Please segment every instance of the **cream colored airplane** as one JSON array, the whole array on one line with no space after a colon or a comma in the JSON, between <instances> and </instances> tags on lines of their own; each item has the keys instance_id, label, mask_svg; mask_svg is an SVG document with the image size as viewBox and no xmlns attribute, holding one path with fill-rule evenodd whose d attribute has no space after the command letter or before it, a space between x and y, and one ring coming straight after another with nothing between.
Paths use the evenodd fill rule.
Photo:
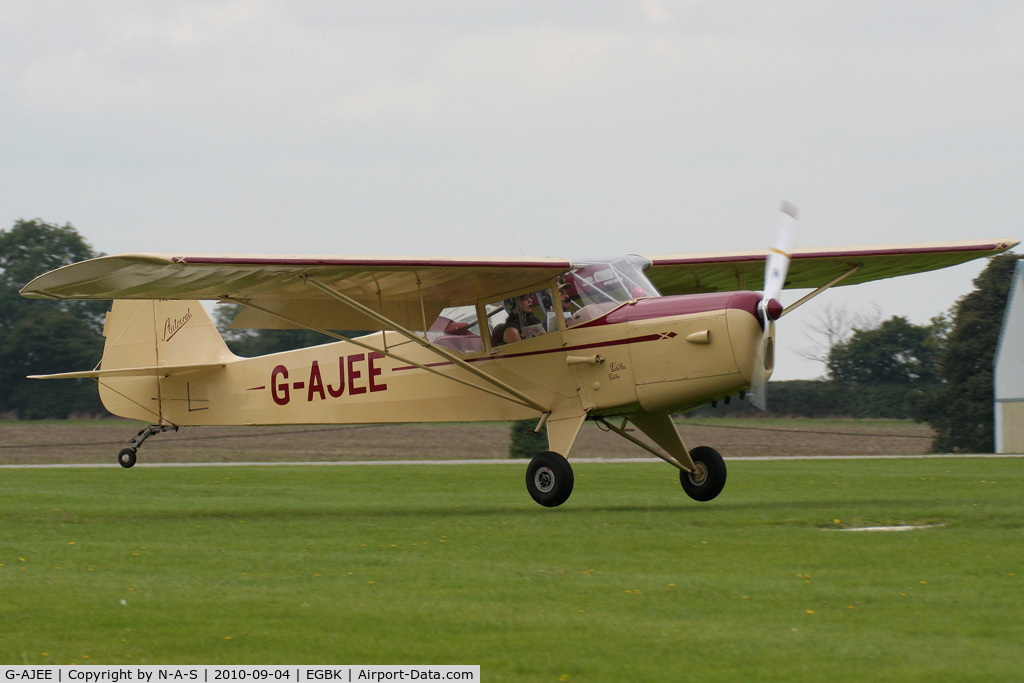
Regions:
<instances>
[{"instance_id":1,"label":"cream colored airplane","mask_svg":"<svg viewBox=\"0 0 1024 683\"><path fill-rule=\"evenodd\" d=\"M137 449L149 436L182 426L440 422L538 419L537 431L546 425L549 451L538 454L527 467L526 487L536 502L552 508L568 500L574 481L568 457L585 420L592 420L678 467L683 490L703 502L718 496L726 481L725 461L712 447L686 448L670 415L739 395L763 406L763 387L774 367L774 320L827 288L938 269L1003 252L1018 243L1010 239L789 250L788 242L795 211L784 204L776 249L768 250L582 260L134 254L106 256L57 269L33 280L20 293L29 298L115 300L106 320L104 353L96 369L41 378L96 378L104 406L118 416L152 422L117 455L123 468L135 465ZM308 328L336 338L340 342L253 358L239 358L229 351L199 300L242 304L232 328ZM777 298L782 288L815 288L811 294L784 309ZM378 330L352 340L330 330ZM628 422L652 441L636 439Z\"/></svg>"}]
</instances>

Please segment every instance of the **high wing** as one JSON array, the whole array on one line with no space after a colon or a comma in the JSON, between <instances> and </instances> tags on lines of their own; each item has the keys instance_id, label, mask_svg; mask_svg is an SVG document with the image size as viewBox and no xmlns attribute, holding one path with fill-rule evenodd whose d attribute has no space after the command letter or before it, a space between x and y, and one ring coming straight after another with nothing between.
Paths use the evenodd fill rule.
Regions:
<instances>
[{"instance_id":1,"label":"high wing","mask_svg":"<svg viewBox=\"0 0 1024 683\"><path fill-rule=\"evenodd\" d=\"M434 320L444 307L472 304L481 299L493 302L524 291L546 287L554 277L573 268L570 260L555 258L522 259L354 257L124 254L94 259L60 268L36 278L20 291L25 297L63 299L192 299L231 300L248 303L231 326L241 328L284 328L310 326L320 329L381 329L382 323L351 306L338 305L337 299L306 280L322 284L404 327L419 329ZM795 249L792 254L785 289L822 287L845 275L840 284L854 284L933 270L1000 253L1018 244L1016 239ZM644 256L652 264L645 272L663 295L761 289L767 249L750 251Z\"/></svg>"},{"instance_id":2,"label":"high wing","mask_svg":"<svg viewBox=\"0 0 1024 683\"><path fill-rule=\"evenodd\" d=\"M336 300L306 282L308 276L403 326L416 330L430 324L445 307L471 304L480 299L495 301L528 289L546 287L554 277L571 269L569 260L553 258L524 259L352 257L304 256L122 254L102 257L59 268L34 279L20 291L25 297L63 299L233 299L257 306L244 308L231 326L243 328L299 328L260 308L321 329L381 329L381 323Z\"/></svg>"},{"instance_id":3,"label":"high wing","mask_svg":"<svg viewBox=\"0 0 1024 683\"><path fill-rule=\"evenodd\" d=\"M859 266L838 284L847 285L934 270L1001 253L1018 244L1018 240L1005 238L991 240L896 244L797 249L793 251L784 287L788 289L819 288ZM642 256L652 263L645 273L663 295L742 290L759 290L763 288L764 264L769 250Z\"/></svg>"}]
</instances>

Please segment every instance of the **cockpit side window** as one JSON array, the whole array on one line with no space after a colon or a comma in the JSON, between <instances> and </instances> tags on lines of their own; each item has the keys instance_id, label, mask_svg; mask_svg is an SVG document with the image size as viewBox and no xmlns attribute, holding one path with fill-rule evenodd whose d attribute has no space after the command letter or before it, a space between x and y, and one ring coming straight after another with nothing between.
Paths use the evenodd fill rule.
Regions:
<instances>
[{"instance_id":1,"label":"cockpit side window","mask_svg":"<svg viewBox=\"0 0 1024 683\"><path fill-rule=\"evenodd\" d=\"M426 335L430 342L464 354L483 351L483 343L480 334L475 305L445 308L431 326Z\"/></svg>"},{"instance_id":2,"label":"cockpit side window","mask_svg":"<svg viewBox=\"0 0 1024 683\"><path fill-rule=\"evenodd\" d=\"M492 348L542 335L554 330L556 323L552 296L550 288L523 294L486 305L491 344Z\"/></svg>"}]
</instances>

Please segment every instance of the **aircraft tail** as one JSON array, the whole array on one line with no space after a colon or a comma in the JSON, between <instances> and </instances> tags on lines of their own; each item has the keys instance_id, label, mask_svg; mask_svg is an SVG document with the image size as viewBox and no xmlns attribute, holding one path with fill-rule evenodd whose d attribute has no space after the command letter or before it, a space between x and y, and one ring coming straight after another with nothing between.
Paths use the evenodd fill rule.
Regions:
<instances>
[{"instance_id":1,"label":"aircraft tail","mask_svg":"<svg viewBox=\"0 0 1024 683\"><path fill-rule=\"evenodd\" d=\"M99 369L91 373L68 373L98 378L101 400L109 411L119 416L164 424L170 408L169 401L188 400L188 411L201 410L208 404L201 382L186 382L223 366L237 358L228 349L214 324L199 301L145 300L115 300L104 327L105 347ZM177 397L179 384L185 384L186 395ZM173 406L175 414L181 414L179 406Z\"/></svg>"}]
</instances>

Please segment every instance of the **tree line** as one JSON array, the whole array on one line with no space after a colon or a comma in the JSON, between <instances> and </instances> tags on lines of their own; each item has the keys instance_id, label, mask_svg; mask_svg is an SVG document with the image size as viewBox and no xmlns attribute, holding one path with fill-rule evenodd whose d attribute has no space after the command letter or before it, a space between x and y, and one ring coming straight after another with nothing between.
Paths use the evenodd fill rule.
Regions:
<instances>
[{"instance_id":1,"label":"tree line","mask_svg":"<svg viewBox=\"0 0 1024 683\"><path fill-rule=\"evenodd\" d=\"M11 229L0 231L0 415L24 419L65 418L74 414L105 414L93 380L66 380L60 388L43 381L25 379L26 375L81 371L94 367L100 359L103 347L102 327L110 302L31 300L21 297L18 292L27 283L40 274L67 264L100 256L71 225L57 226L38 220L17 220Z\"/></svg>"},{"instance_id":2,"label":"tree line","mask_svg":"<svg viewBox=\"0 0 1024 683\"><path fill-rule=\"evenodd\" d=\"M933 450L986 452L993 450L993 359L1017 255L994 256L974 283L975 289L956 302L947 315L934 319L927 325L915 325L900 317L854 325L848 330L827 329L828 346L821 358L829 369L825 380L776 382L768 384L769 416L910 418L930 424L937 432ZM101 256L69 223L62 226L38 220L17 220L11 229L0 231L0 415L10 419L40 419L105 414L93 380L64 380L58 389L47 382L26 379L27 375L77 371L95 367L102 355L104 319L110 302L27 300L17 292L34 277L64 265ZM219 305L214 317L230 349L238 355L248 357L330 342L333 338L308 330L227 330L236 308ZM748 402L736 400L697 410L692 415L754 415ZM514 449L526 427L532 429L535 423L513 426ZM346 336L357 336L361 332L341 331ZM522 449L536 451L533 442Z\"/></svg>"},{"instance_id":3,"label":"tree line","mask_svg":"<svg viewBox=\"0 0 1024 683\"><path fill-rule=\"evenodd\" d=\"M70 224L61 226L37 220L17 220L10 230L0 230L0 416L9 419L60 419L109 415L100 402L95 381L90 379L60 380L59 387L47 381L26 379L28 375L81 371L94 368L101 359L104 342L102 332L110 301L71 301L31 300L20 296L19 290L36 276L65 265L101 256ZM249 357L331 342L333 338L307 330L227 330L238 306L218 306L214 316L233 354ZM342 331L347 336L356 336L362 332Z\"/></svg>"},{"instance_id":4,"label":"tree line","mask_svg":"<svg viewBox=\"0 0 1024 683\"><path fill-rule=\"evenodd\" d=\"M991 452L994 448L994 358L1018 254L1005 254L991 258L986 268L973 282L975 289L957 301L945 315L932 319L928 325L914 325L898 315L881 322L855 325L847 336L827 328L830 345L821 359L826 362L828 376L820 380L772 382L767 385L768 416L882 418L911 419L931 425L937 434L931 448L935 452ZM733 401L694 411L693 415L752 415L755 411L747 402Z\"/></svg>"}]
</instances>

